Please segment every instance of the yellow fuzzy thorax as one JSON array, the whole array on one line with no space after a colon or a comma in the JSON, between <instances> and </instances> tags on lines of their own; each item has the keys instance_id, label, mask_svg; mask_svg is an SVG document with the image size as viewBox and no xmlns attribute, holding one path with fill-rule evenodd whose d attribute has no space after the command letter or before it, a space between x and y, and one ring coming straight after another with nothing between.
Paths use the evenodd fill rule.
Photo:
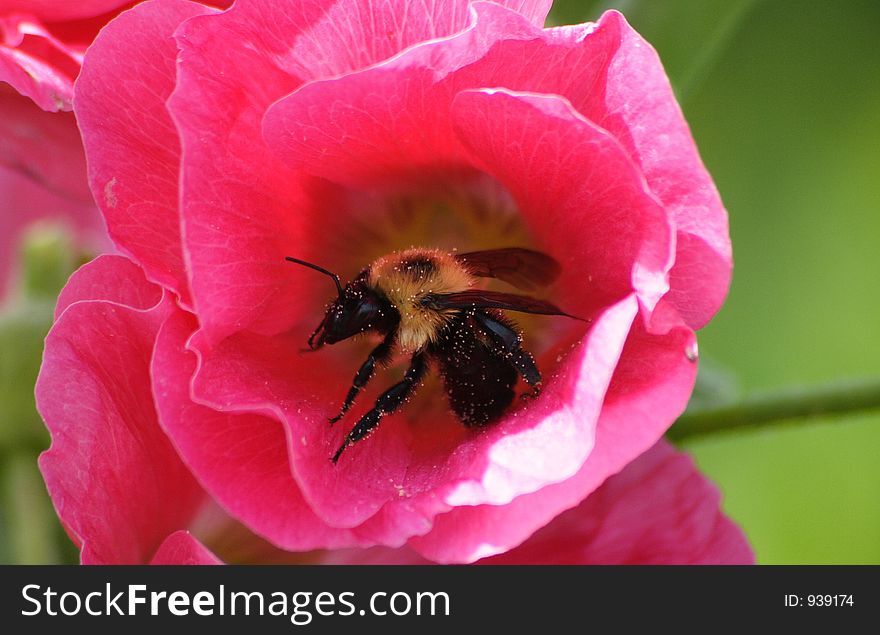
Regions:
<instances>
[{"instance_id":1,"label":"yellow fuzzy thorax","mask_svg":"<svg viewBox=\"0 0 880 635\"><path fill-rule=\"evenodd\" d=\"M440 330L457 311L443 312L422 307L420 301L425 295L461 292L473 286L473 277L452 255L437 249L413 248L382 257L372 263L369 272L369 286L380 290L397 310L401 317L398 334L398 344L403 352L413 352L421 349L435 339Z\"/></svg>"}]
</instances>

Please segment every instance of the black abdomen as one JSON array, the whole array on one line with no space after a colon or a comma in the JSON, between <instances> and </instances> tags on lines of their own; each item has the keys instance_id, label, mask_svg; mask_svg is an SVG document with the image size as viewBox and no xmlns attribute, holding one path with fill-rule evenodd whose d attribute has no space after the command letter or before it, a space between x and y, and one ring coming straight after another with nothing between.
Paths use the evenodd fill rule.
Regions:
<instances>
[{"instance_id":1,"label":"black abdomen","mask_svg":"<svg viewBox=\"0 0 880 635\"><path fill-rule=\"evenodd\" d=\"M517 371L508 357L496 347L474 318L462 313L443 329L435 343L431 345L431 353L438 362L451 408L466 426L481 426L499 417L510 404L514 396L513 388L517 381Z\"/></svg>"}]
</instances>

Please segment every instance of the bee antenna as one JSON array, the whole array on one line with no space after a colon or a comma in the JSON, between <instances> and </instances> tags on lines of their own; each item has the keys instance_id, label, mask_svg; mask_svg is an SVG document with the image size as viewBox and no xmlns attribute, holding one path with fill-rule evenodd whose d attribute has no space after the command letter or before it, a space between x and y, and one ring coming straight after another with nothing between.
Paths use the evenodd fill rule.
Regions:
<instances>
[{"instance_id":1,"label":"bee antenna","mask_svg":"<svg viewBox=\"0 0 880 635\"><path fill-rule=\"evenodd\" d=\"M285 260L311 268L331 277L335 284L340 298L343 298L344 292L339 277L335 274L317 265L298 259L291 257L285 257Z\"/></svg>"}]
</instances>

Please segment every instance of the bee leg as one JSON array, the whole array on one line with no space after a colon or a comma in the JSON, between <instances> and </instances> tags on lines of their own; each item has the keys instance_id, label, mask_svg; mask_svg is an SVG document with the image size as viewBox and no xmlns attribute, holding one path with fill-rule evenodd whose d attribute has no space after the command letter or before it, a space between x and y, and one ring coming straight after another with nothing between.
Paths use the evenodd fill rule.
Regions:
<instances>
[{"instance_id":1,"label":"bee leg","mask_svg":"<svg viewBox=\"0 0 880 635\"><path fill-rule=\"evenodd\" d=\"M511 362L523 378L532 388L531 392L523 394L523 398L535 398L540 394L542 378L531 354L521 348L521 336L506 324L485 313L477 311L474 316L496 345Z\"/></svg>"},{"instance_id":2,"label":"bee leg","mask_svg":"<svg viewBox=\"0 0 880 635\"><path fill-rule=\"evenodd\" d=\"M361 366L354 377L352 385L347 394L341 410L337 416L328 419L331 424L340 420L350 408L353 404L360 390L363 389L372 377L377 363L381 364L387 361L390 357L392 352L394 337L394 332L388 334L382 342L372 350L366 360Z\"/></svg>"},{"instance_id":3,"label":"bee leg","mask_svg":"<svg viewBox=\"0 0 880 635\"><path fill-rule=\"evenodd\" d=\"M362 416L349 433L343 443L332 458L332 461L335 465L345 448L367 436L378 424L382 417L397 410L413 392L427 370L427 356L425 352L414 354L410 365L403 379L380 395L372 409Z\"/></svg>"}]
</instances>

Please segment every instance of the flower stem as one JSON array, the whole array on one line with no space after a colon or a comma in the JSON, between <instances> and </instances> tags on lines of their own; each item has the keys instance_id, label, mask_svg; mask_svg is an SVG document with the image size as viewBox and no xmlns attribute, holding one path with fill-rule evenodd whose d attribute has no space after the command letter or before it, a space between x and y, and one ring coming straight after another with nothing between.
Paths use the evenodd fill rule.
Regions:
<instances>
[{"instance_id":1,"label":"flower stem","mask_svg":"<svg viewBox=\"0 0 880 635\"><path fill-rule=\"evenodd\" d=\"M52 564L61 562L61 556L56 537L57 520L45 491L45 486L37 465L36 455L27 450L4 456L3 485L3 497L8 514L8 534L10 564Z\"/></svg>"},{"instance_id":2,"label":"flower stem","mask_svg":"<svg viewBox=\"0 0 880 635\"><path fill-rule=\"evenodd\" d=\"M716 433L757 427L765 424L813 417L846 414L880 409L880 378L867 379L816 387L788 389L755 395L735 404L689 411L680 417L667 433L669 439L679 441Z\"/></svg>"}]
</instances>

